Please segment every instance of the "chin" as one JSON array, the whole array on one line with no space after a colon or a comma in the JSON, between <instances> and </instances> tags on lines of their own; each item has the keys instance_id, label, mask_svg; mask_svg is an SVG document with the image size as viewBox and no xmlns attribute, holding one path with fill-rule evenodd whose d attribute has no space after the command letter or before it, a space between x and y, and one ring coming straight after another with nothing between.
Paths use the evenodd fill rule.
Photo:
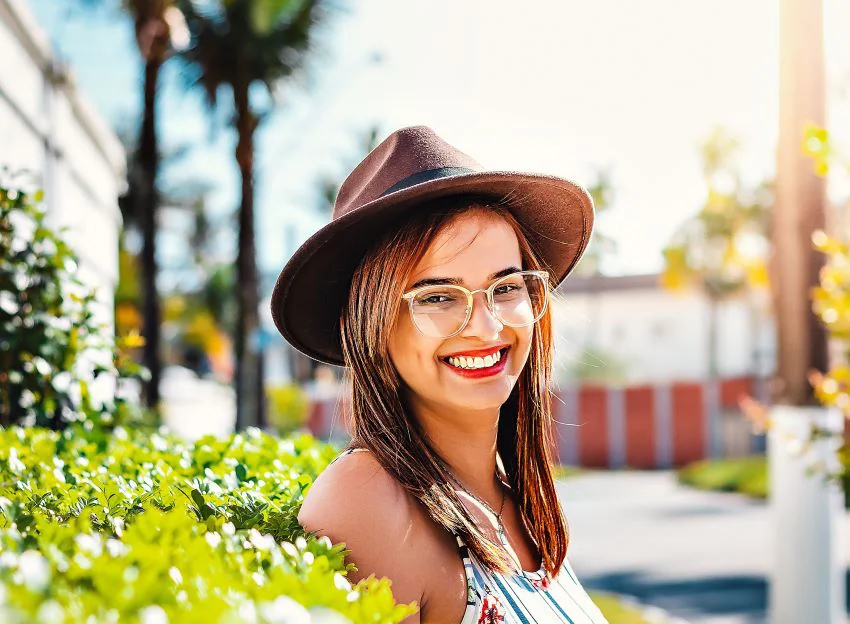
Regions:
<instances>
[{"instance_id":1,"label":"chin","mask_svg":"<svg viewBox=\"0 0 850 624\"><path fill-rule=\"evenodd\" d=\"M506 403L510 395L510 389L500 389L499 391L491 392L470 392L460 400L456 402L452 402L452 407L473 411L481 411L499 409Z\"/></svg>"}]
</instances>

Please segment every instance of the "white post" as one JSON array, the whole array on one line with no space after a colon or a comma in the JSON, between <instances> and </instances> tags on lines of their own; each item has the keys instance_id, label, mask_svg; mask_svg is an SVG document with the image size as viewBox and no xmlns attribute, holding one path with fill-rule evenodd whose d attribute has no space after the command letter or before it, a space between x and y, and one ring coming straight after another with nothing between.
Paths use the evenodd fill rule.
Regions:
<instances>
[{"instance_id":1,"label":"white post","mask_svg":"<svg viewBox=\"0 0 850 624\"><path fill-rule=\"evenodd\" d=\"M836 468L836 449L841 443L844 421L843 414L833 409L776 405L771 408L772 426L769 435L768 462L771 510L774 533L774 555L769 594L770 624L799 624L803 623L844 624L844 573L841 563L841 523L844 511L844 495L838 484L834 482L827 485L823 476L823 467ZM833 432L833 437L820 440L806 448L813 424ZM817 466L822 469L816 474L807 475L807 469Z\"/></svg>"}]
</instances>

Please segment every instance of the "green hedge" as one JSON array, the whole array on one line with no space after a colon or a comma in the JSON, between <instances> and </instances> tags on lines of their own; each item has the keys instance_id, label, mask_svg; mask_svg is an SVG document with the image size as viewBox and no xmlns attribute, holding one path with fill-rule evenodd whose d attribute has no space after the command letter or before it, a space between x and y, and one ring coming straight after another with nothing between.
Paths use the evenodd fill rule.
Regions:
<instances>
[{"instance_id":1,"label":"green hedge","mask_svg":"<svg viewBox=\"0 0 850 624\"><path fill-rule=\"evenodd\" d=\"M305 490L336 453L336 449L305 435L280 440L252 429L223 440L208 436L189 444L162 431L150 433L116 428L111 434L90 425L76 424L61 432L13 427L0 431L0 622L141 622L145 624L204 622L398 622L416 610L415 605L395 605L388 580L367 579L353 586L345 579L344 546L305 534L295 518Z\"/></svg>"},{"instance_id":2,"label":"green hedge","mask_svg":"<svg viewBox=\"0 0 850 624\"><path fill-rule=\"evenodd\" d=\"M705 460L692 463L678 470L677 476L679 483L706 490L738 492L755 498L767 499L769 490L769 479L767 459L764 455L740 458ZM844 471L842 486L845 492L850 492L850 472ZM850 496L845 496L845 507L850 508Z\"/></svg>"},{"instance_id":3,"label":"green hedge","mask_svg":"<svg viewBox=\"0 0 850 624\"><path fill-rule=\"evenodd\" d=\"M738 492L757 498L766 498L768 489L766 458L762 456L697 461L682 468L677 471L677 476L680 483L705 490Z\"/></svg>"}]
</instances>

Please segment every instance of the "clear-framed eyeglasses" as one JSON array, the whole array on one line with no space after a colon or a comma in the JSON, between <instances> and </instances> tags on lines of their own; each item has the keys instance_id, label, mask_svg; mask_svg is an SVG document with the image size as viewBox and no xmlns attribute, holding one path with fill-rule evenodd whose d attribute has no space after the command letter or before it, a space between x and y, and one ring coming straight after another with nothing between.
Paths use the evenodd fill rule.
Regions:
<instances>
[{"instance_id":1,"label":"clear-framed eyeglasses","mask_svg":"<svg viewBox=\"0 0 850 624\"><path fill-rule=\"evenodd\" d=\"M458 285L425 285L403 293L402 298L408 302L410 314L414 325L423 335L436 338L448 338L459 333L465 328L471 317L475 293L485 293L488 310L501 324L512 327L525 327L536 323L544 314L548 304L549 294L549 273L542 270L529 270L512 273L498 279L485 289L470 290Z\"/></svg>"}]
</instances>

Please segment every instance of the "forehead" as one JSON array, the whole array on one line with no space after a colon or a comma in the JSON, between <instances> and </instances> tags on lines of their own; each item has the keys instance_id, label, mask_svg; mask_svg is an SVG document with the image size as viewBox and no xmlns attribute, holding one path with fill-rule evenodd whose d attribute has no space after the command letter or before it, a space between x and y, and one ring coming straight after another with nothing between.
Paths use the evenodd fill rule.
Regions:
<instances>
[{"instance_id":1,"label":"forehead","mask_svg":"<svg viewBox=\"0 0 850 624\"><path fill-rule=\"evenodd\" d=\"M444 277L457 278L465 282L473 282L485 280L486 276L511 266L522 268L522 258L518 239L511 225L498 214L478 211L471 211L460 215L451 221L434 239L410 276L410 283L425 277Z\"/></svg>"}]
</instances>

